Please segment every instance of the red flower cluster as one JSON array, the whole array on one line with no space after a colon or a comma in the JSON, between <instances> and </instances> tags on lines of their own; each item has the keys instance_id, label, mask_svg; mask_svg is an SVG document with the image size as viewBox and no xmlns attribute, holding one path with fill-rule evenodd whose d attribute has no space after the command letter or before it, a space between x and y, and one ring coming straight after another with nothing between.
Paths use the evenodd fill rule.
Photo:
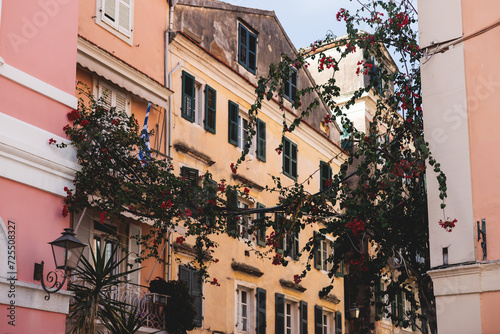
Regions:
<instances>
[{"instance_id":1,"label":"red flower cluster","mask_svg":"<svg viewBox=\"0 0 500 334\"><path fill-rule=\"evenodd\" d=\"M113 125L119 125L120 121L120 119L116 118L118 119L113 119L111 123Z\"/></svg>"},{"instance_id":2,"label":"red flower cluster","mask_svg":"<svg viewBox=\"0 0 500 334\"><path fill-rule=\"evenodd\" d=\"M50 138L49 141L49 145L55 144L58 142L52 138Z\"/></svg>"},{"instance_id":3,"label":"red flower cluster","mask_svg":"<svg viewBox=\"0 0 500 334\"><path fill-rule=\"evenodd\" d=\"M165 209L170 208L172 207L172 203L169 199L168 201L164 202L160 205L161 209Z\"/></svg>"},{"instance_id":4,"label":"red flower cluster","mask_svg":"<svg viewBox=\"0 0 500 334\"><path fill-rule=\"evenodd\" d=\"M363 264L365 259L363 254L361 253L359 257L358 258L354 258L350 260L350 264L353 265L359 265Z\"/></svg>"},{"instance_id":5,"label":"red flower cluster","mask_svg":"<svg viewBox=\"0 0 500 334\"><path fill-rule=\"evenodd\" d=\"M70 121L74 121L80 118L81 117L80 113L76 110L73 110L67 114L67 116L69 120Z\"/></svg>"},{"instance_id":6,"label":"red flower cluster","mask_svg":"<svg viewBox=\"0 0 500 334\"><path fill-rule=\"evenodd\" d=\"M185 241L185 238L182 236L178 236L180 237L177 237L175 242L180 245Z\"/></svg>"},{"instance_id":7,"label":"red flower cluster","mask_svg":"<svg viewBox=\"0 0 500 334\"><path fill-rule=\"evenodd\" d=\"M226 187L224 182L221 182L218 186L218 191L223 192L224 192Z\"/></svg>"},{"instance_id":8,"label":"red flower cluster","mask_svg":"<svg viewBox=\"0 0 500 334\"><path fill-rule=\"evenodd\" d=\"M331 117L329 114L325 116L323 120L325 124L333 123L332 122Z\"/></svg>"},{"instance_id":9,"label":"red flower cluster","mask_svg":"<svg viewBox=\"0 0 500 334\"><path fill-rule=\"evenodd\" d=\"M249 188L246 188L245 186L244 190L244 194L248 196L250 192Z\"/></svg>"},{"instance_id":10,"label":"red flower cluster","mask_svg":"<svg viewBox=\"0 0 500 334\"><path fill-rule=\"evenodd\" d=\"M282 153L282 149L278 147L278 148L275 149L275 150L278 154L279 155Z\"/></svg>"},{"instance_id":11,"label":"red flower cluster","mask_svg":"<svg viewBox=\"0 0 500 334\"><path fill-rule=\"evenodd\" d=\"M451 220L450 221L448 217L448 219L444 221L441 220L438 222L440 226L446 230L447 232L451 232L457 222L457 219Z\"/></svg>"},{"instance_id":12,"label":"red flower cluster","mask_svg":"<svg viewBox=\"0 0 500 334\"><path fill-rule=\"evenodd\" d=\"M231 163L230 167L233 174L236 174L237 172L237 170L234 163Z\"/></svg>"},{"instance_id":13,"label":"red flower cluster","mask_svg":"<svg viewBox=\"0 0 500 334\"><path fill-rule=\"evenodd\" d=\"M326 66L327 69L333 68L334 69L338 69L338 68L335 63L334 59L330 56L324 56L320 59L319 60L319 67L318 67L320 71L324 70L325 66Z\"/></svg>"},{"instance_id":14,"label":"red flower cluster","mask_svg":"<svg viewBox=\"0 0 500 334\"><path fill-rule=\"evenodd\" d=\"M215 201L211 200L207 200L207 204L211 205L215 205Z\"/></svg>"},{"instance_id":15,"label":"red flower cluster","mask_svg":"<svg viewBox=\"0 0 500 334\"><path fill-rule=\"evenodd\" d=\"M358 237L365 229L365 224L363 220L354 219L353 221L349 222L346 224L346 228L350 229L355 237Z\"/></svg>"},{"instance_id":16,"label":"red flower cluster","mask_svg":"<svg viewBox=\"0 0 500 334\"><path fill-rule=\"evenodd\" d=\"M336 17L337 21L342 21L342 19L347 22L348 14L345 8L341 8L337 14L336 13Z\"/></svg>"},{"instance_id":17,"label":"red flower cluster","mask_svg":"<svg viewBox=\"0 0 500 334\"><path fill-rule=\"evenodd\" d=\"M192 213L190 209L188 208L186 209L185 209L184 213L186 216L187 217L193 216L192 215Z\"/></svg>"},{"instance_id":18,"label":"red flower cluster","mask_svg":"<svg viewBox=\"0 0 500 334\"><path fill-rule=\"evenodd\" d=\"M85 119L80 123L82 125L80 126L85 126L89 124L89 121Z\"/></svg>"},{"instance_id":19,"label":"red flower cluster","mask_svg":"<svg viewBox=\"0 0 500 334\"><path fill-rule=\"evenodd\" d=\"M295 276L294 274L294 282L295 284L299 284L302 280L300 275L296 274Z\"/></svg>"},{"instance_id":20,"label":"red flower cluster","mask_svg":"<svg viewBox=\"0 0 500 334\"><path fill-rule=\"evenodd\" d=\"M101 211L100 218L100 224L103 224L105 220L109 219L108 215L107 217L106 215L107 211L103 211L102 213Z\"/></svg>"},{"instance_id":21,"label":"red flower cluster","mask_svg":"<svg viewBox=\"0 0 500 334\"><path fill-rule=\"evenodd\" d=\"M68 206L66 205L64 205L62 211L62 215L63 217L67 217L69 213Z\"/></svg>"},{"instance_id":22,"label":"red flower cluster","mask_svg":"<svg viewBox=\"0 0 500 334\"><path fill-rule=\"evenodd\" d=\"M211 285L220 286L220 284L218 282L217 278L215 278L211 281Z\"/></svg>"},{"instance_id":23,"label":"red flower cluster","mask_svg":"<svg viewBox=\"0 0 500 334\"><path fill-rule=\"evenodd\" d=\"M272 263L274 265L280 265L283 258L283 256L282 255L277 253L277 254L274 255Z\"/></svg>"}]
</instances>

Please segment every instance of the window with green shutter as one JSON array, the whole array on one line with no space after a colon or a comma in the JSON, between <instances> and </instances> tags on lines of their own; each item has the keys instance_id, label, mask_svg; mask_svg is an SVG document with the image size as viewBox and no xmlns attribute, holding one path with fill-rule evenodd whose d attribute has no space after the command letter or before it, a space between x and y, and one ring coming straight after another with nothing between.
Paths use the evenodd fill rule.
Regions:
<instances>
[{"instance_id":1,"label":"window with green shutter","mask_svg":"<svg viewBox=\"0 0 500 334\"><path fill-rule=\"evenodd\" d=\"M257 288L256 293L256 334L266 334L266 290L261 288Z\"/></svg>"},{"instance_id":2,"label":"window with green shutter","mask_svg":"<svg viewBox=\"0 0 500 334\"><path fill-rule=\"evenodd\" d=\"M239 105L229 100L228 104L228 142L234 145L234 146L238 146L239 142L239 120L240 122L239 113Z\"/></svg>"},{"instance_id":3,"label":"window with green shutter","mask_svg":"<svg viewBox=\"0 0 500 334\"><path fill-rule=\"evenodd\" d=\"M292 102L294 101L296 97L297 87L297 71L294 67L290 67L289 75L287 79L284 83L284 97L288 100Z\"/></svg>"},{"instance_id":4,"label":"window with green shutter","mask_svg":"<svg viewBox=\"0 0 500 334\"><path fill-rule=\"evenodd\" d=\"M205 117L204 121L205 129L210 132L214 134L216 133L216 91L212 88L206 84L205 89Z\"/></svg>"},{"instance_id":5,"label":"window with green shutter","mask_svg":"<svg viewBox=\"0 0 500 334\"><path fill-rule=\"evenodd\" d=\"M282 170L285 175L293 179L293 180L297 180L298 173L297 172L297 145L291 141L287 138L284 138L283 143L283 168Z\"/></svg>"},{"instance_id":6,"label":"window with green shutter","mask_svg":"<svg viewBox=\"0 0 500 334\"><path fill-rule=\"evenodd\" d=\"M336 311L335 314L335 334L342 334L342 314L340 311Z\"/></svg>"},{"instance_id":7,"label":"window with green shutter","mask_svg":"<svg viewBox=\"0 0 500 334\"><path fill-rule=\"evenodd\" d=\"M200 276L199 272L186 266L181 265L179 268L179 280L185 282L189 290L190 295L193 297L193 303L196 313L197 313L195 317L194 322L197 327L202 327L202 288L201 283Z\"/></svg>"},{"instance_id":8,"label":"window with green shutter","mask_svg":"<svg viewBox=\"0 0 500 334\"><path fill-rule=\"evenodd\" d=\"M265 223L265 213L257 213L257 221L264 226L259 227L257 231L257 244L260 246L265 247L266 245L266 229L264 225ZM257 204L257 209L265 208L264 204L258 203Z\"/></svg>"},{"instance_id":9,"label":"window with green shutter","mask_svg":"<svg viewBox=\"0 0 500 334\"><path fill-rule=\"evenodd\" d=\"M256 154L258 159L264 162L266 161L266 123L259 119L257 119L257 150Z\"/></svg>"},{"instance_id":10,"label":"window with green shutter","mask_svg":"<svg viewBox=\"0 0 500 334\"><path fill-rule=\"evenodd\" d=\"M184 71L182 73L182 109L181 113L182 117L186 119L191 122L194 122L195 116L195 77Z\"/></svg>"},{"instance_id":11,"label":"window with green shutter","mask_svg":"<svg viewBox=\"0 0 500 334\"><path fill-rule=\"evenodd\" d=\"M314 311L315 334L323 334L323 310L321 306L315 304Z\"/></svg>"},{"instance_id":12,"label":"window with green shutter","mask_svg":"<svg viewBox=\"0 0 500 334\"><path fill-rule=\"evenodd\" d=\"M307 325L308 327L307 316L308 318L307 309L307 302L303 301L300 301L299 305L300 311L300 334L307 334L308 332Z\"/></svg>"},{"instance_id":13,"label":"window with green shutter","mask_svg":"<svg viewBox=\"0 0 500 334\"><path fill-rule=\"evenodd\" d=\"M226 191L227 206L227 210L231 212L233 212L237 210L238 206L238 199L236 190L229 187ZM234 214L228 214L227 219L227 233L231 236L236 236L237 230L237 216Z\"/></svg>"},{"instance_id":14,"label":"window with green shutter","mask_svg":"<svg viewBox=\"0 0 500 334\"><path fill-rule=\"evenodd\" d=\"M239 32L239 40L238 44L239 48L238 53L238 62L249 71L254 74L256 73L257 51L257 36L253 33L246 27L240 23L238 28Z\"/></svg>"},{"instance_id":15,"label":"window with green shutter","mask_svg":"<svg viewBox=\"0 0 500 334\"><path fill-rule=\"evenodd\" d=\"M327 188L331 186L332 178L332 169L330 165L323 161L320 161L320 191L322 191Z\"/></svg>"},{"instance_id":16,"label":"window with green shutter","mask_svg":"<svg viewBox=\"0 0 500 334\"><path fill-rule=\"evenodd\" d=\"M184 179L188 180L191 185L193 186L197 186L198 184L198 177L199 173L198 170L192 168L186 167L181 167L181 175Z\"/></svg>"},{"instance_id":17,"label":"window with green shutter","mask_svg":"<svg viewBox=\"0 0 500 334\"><path fill-rule=\"evenodd\" d=\"M284 328L285 322L285 299L283 294L275 293L275 334L284 334L285 332Z\"/></svg>"}]
</instances>

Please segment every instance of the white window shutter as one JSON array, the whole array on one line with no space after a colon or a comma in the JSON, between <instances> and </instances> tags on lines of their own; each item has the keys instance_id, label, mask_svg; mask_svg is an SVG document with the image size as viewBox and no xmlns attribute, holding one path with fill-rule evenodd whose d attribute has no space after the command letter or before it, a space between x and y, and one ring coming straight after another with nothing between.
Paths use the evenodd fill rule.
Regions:
<instances>
[{"instance_id":1,"label":"white window shutter","mask_svg":"<svg viewBox=\"0 0 500 334\"><path fill-rule=\"evenodd\" d=\"M129 252L128 263L133 265L132 269L140 268L140 264L134 261L140 256L141 245L137 243L138 241L137 237L141 237L142 233L142 229L138 226L130 223L129 232L129 249L128 247ZM128 275L129 283L140 284L140 270L138 270ZM127 268L130 270L130 267Z\"/></svg>"},{"instance_id":2,"label":"white window shutter","mask_svg":"<svg viewBox=\"0 0 500 334\"><path fill-rule=\"evenodd\" d=\"M109 22L113 24L113 26L116 21L116 1L118 0L102 0L102 17L101 19Z\"/></svg>"},{"instance_id":3,"label":"white window shutter","mask_svg":"<svg viewBox=\"0 0 500 334\"><path fill-rule=\"evenodd\" d=\"M98 96L99 102L103 104L102 105L104 108L109 109L113 106L113 90L109 87L108 86L101 83L100 82L98 89Z\"/></svg>"},{"instance_id":4,"label":"white window shutter","mask_svg":"<svg viewBox=\"0 0 500 334\"><path fill-rule=\"evenodd\" d=\"M118 30L122 33L128 36L130 36L131 30L131 20L132 16L131 9L132 11L131 1L133 0L118 0L118 7L119 5L118 14Z\"/></svg>"},{"instance_id":5,"label":"white window shutter","mask_svg":"<svg viewBox=\"0 0 500 334\"><path fill-rule=\"evenodd\" d=\"M115 102L113 106L117 108L115 109L118 111L123 111L127 113L128 115L127 104L127 96L124 94L118 91L115 91Z\"/></svg>"}]
</instances>

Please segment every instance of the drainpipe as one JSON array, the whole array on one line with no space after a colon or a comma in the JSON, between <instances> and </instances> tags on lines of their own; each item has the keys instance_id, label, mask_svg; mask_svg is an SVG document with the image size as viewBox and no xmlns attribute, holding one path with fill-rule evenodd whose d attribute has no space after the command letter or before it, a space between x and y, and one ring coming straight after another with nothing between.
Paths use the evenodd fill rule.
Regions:
<instances>
[{"instance_id":1,"label":"drainpipe","mask_svg":"<svg viewBox=\"0 0 500 334\"><path fill-rule=\"evenodd\" d=\"M164 79L166 87L171 90L171 77L174 72L180 67L180 63L169 73L169 36L171 31L173 31L173 26L174 8L177 3L177 0L169 0L170 7L169 12L169 24L165 32L165 52L164 75ZM173 93L168 98L168 119L169 120L165 119L166 124L166 128L168 132L166 143L166 147L165 151L167 155L167 159L171 157L172 135L172 105ZM167 265L166 281L170 281L171 275L171 231L168 231L166 259Z\"/></svg>"}]
</instances>

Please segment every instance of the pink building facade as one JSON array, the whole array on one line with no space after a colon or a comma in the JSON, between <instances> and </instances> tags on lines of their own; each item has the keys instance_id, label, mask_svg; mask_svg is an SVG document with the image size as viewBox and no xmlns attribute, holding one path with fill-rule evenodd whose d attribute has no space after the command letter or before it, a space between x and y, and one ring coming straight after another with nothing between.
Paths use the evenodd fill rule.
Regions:
<instances>
[{"instance_id":1,"label":"pink building facade","mask_svg":"<svg viewBox=\"0 0 500 334\"><path fill-rule=\"evenodd\" d=\"M446 211L441 210L437 183L431 171L427 179L428 183L431 262L432 270L428 273L433 278L437 309L438 333L500 333L500 320L497 313L500 308L500 246L497 241L500 236L500 171L498 167L500 140L498 106L500 102L500 66L496 52L500 47L500 28L498 24L499 1L491 0L477 2L470 0L446 0L440 1L420 0L419 7L420 46L426 52L422 62L422 79L425 134L434 155L447 177ZM437 222L448 218L457 220L456 226L451 233L440 227Z\"/></svg>"},{"instance_id":2,"label":"pink building facade","mask_svg":"<svg viewBox=\"0 0 500 334\"><path fill-rule=\"evenodd\" d=\"M63 289L47 302L39 281L34 280L34 264L45 260L47 270L54 270L54 263L49 242L59 237L64 228L70 227L70 218L62 216L64 186L71 187L76 167L74 153L71 149L61 150L49 144L50 137L58 142L65 141L62 128L67 122L66 114L77 106L74 90L76 74L76 52L78 23L78 2L65 0L0 0L0 262L0 333L29 333L40 332L41 323L46 333L64 333L70 295Z\"/></svg>"}]
</instances>

